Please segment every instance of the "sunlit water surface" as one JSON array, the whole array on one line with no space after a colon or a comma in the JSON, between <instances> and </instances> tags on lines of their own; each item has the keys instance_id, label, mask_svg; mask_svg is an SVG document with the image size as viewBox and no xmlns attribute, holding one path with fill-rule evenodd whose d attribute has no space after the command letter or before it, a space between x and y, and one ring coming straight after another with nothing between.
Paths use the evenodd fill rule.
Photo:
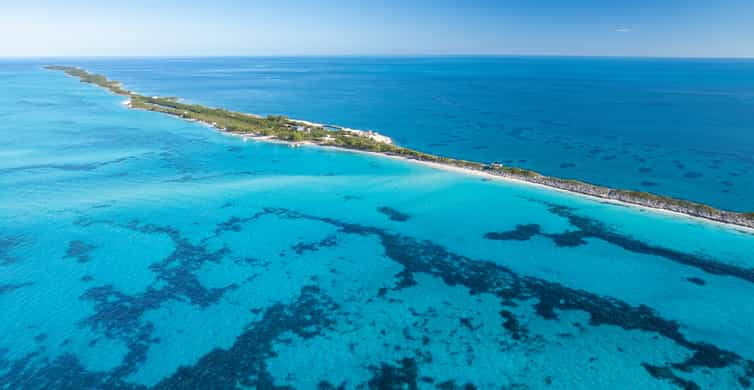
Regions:
<instances>
[{"instance_id":1,"label":"sunlit water surface","mask_svg":"<svg viewBox=\"0 0 754 390\"><path fill-rule=\"evenodd\" d=\"M242 141L202 126L153 113L127 110L121 98L29 63L1 63L0 68L0 307L0 383L10 388L359 388L461 388L472 385L478 388L742 388L754 381L754 235L729 228L595 201L543 189L445 172L389 159L344 152Z\"/></svg>"}]
</instances>

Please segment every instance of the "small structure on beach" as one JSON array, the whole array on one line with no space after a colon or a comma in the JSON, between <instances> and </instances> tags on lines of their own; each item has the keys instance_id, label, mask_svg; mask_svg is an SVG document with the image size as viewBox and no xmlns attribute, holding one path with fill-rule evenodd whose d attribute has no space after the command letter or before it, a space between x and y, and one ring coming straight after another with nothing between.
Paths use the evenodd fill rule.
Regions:
<instances>
[{"instance_id":1,"label":"small structure on beach","mask_svg":"<svg viewBox=\"0 0 754 390\"><path fill-rule=\"evenodd\" d=\"M391 138L371 130L360 130L348 128L340 128L340 132L341 131L357 136L364 137L368 138L376 142L388 144L392 144L393 142Z\"/></svg>"}]
</instances>

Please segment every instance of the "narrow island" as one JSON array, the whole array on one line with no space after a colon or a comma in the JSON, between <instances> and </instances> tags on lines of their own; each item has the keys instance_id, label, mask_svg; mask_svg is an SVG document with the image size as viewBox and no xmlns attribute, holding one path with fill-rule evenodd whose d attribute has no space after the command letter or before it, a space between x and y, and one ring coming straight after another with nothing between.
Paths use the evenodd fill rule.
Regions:
<instances>
[{"instance_id":1,"label":"narrow island","mask_svg":"<svg viewBox=\"0 0 754 390\"><path fill-rule=\"evenodd\" d=\"M370 152L382 155L402 158L439 166L461 169L471 173L482 173L508 179L520 181L612 201L682 214L693 217L750 228L754 228L754 213L744 213L722 210L698 203L639 191L616 189L595 185L575 180L545 176L534 171L492 163L488 164L434 155L395 145L390 138L375 132L352 129L336 126L318 124L275 115L264 117L194 104L181 103L176 97L147 97L125 89L120 82L109 80L106 76L90 73L78 67L62 66L46 66L45 69L64 72L70 76L78 78L81 82L93 84L128 98L127 107L158 112L205 124L227 133L264 140L286 142L293 146L310 144L356 151Z\"/></svg>"}]
</instances>

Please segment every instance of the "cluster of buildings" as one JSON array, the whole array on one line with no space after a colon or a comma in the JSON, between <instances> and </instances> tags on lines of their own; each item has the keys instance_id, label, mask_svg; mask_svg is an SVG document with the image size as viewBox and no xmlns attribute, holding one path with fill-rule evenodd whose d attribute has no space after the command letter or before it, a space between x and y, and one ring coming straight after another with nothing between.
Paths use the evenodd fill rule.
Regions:
<instances>
[{"instance_id":1,"label":"cluster of buildings","mask_svg":"<svg viewBox=\"0 0 754 390\"><path fill-rule=\"evenodd\" d=\"M391 138L378 133L371 130L360 130L345 128L341 128L340 130L354 135L368 138L376 142L388 144L392 144L393 142Z\"/></svg>"},{"instance_id":2,"label":"cluster of buildings","mask_svg":"<svg viewBox=\"0 0 754 390\"><path fill-rule=\"evenodd\" d=\"M322 128L329 129L346 133L356 136L368 138L376 142L388 144L394 144L391 138L371 130L360 130L336 126L330 125L322 125L304 121L299 121L297 120L295 125L293 125L293 129L299 132L309 133L312 126ZM326 143L328 139L333 137L327 136L326 135L325 139Z\"/></svg>"}]
</instances>

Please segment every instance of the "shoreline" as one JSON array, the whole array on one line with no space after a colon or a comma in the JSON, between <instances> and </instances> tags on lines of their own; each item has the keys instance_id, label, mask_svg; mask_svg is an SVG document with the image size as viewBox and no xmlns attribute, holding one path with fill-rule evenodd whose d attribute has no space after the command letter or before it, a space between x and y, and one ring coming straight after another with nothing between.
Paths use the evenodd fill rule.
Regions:
<instances>
[{"instance_id":1,"label":"shoreline","mask_svg":"<svg viewBox=\"0 0 754 390\"><path fill-rule=\"evenodd\" d=\"M506 177L468 169L430 162L416 161L396 156L388 156L376 153L368 152L362 152L372 155L378 155L383 157L392 158L417 164L436 169L467 175L480 177L503 182L527 186L531 186L550 191L554 191L576 197L579 197L603 203L622 206L639 210L646 211L682 219L689 220L700 223L707 223L718 227L735 230L744 233L754 235L754 227L745 226L691 215L675 211L659 208L655 208L608 198L603 198L587 194L567 190L527 181L511 177Z\"/></svg>"},{"instance_id":2,"label":"shoreline","mask_svg":"<svg viewBox=\"0 0 754 390\"><path fill-rule=\"evenodd\" d=\"M559 193L607 204L627 207L636 210L640 210L694 222L713 225L717 227L733 230L741 233L754 235L754 227L745 226L691 215L675 211L636 204L608 198L603 198L587 194L567 190L515 178L502 176L476 170L433 162L410 159L405 157L367 151L340 148L308 142L301 142L303 146L319 148L336 152L354 153L367 155L372 157L383 158L419 165L433 169L469 176L474 176L506 183L534 187L548 191L555 191ZM291 146L292 142L263 137L255 137L242 134L223 131L208 124L203 124L224 135L242 138L244 142L248 141Z\"/></svg>"},{"instance_id":3,"label":"shoreline","mask_svg":"<svg viewBox=\"0 0 754 390\"><path fill-rule=\"evenodd\" d=\"M303 145L376 155L419 164L432 168L512 183L532 185L549 190L554 190L617 205L633 206L641 210L652 211L697 221L712 222L716 225L741 231L745 233L754 233L754 213L743 213L717 209L703 204L640 191L615 189L573 180L546 176L533 171L494 163L488 164L433 155L394 145L389 137L369 130L359 130L330 125L324 125L303 120L295 120L282 116L269 116L265 118L254 114L239 113L222 109L182 103L175 98L146 97L125 89L119 82L110 80L103 76L89 73L79 68L63 66L48 66L44 69L62 71L72 77L79 78L81 82L94 84L115 94L128 97L122 104L131 109L140 109L157 112L206 125L222 133L262 142L280 143L295 147Z\"/></svg>"}]
</instances>

